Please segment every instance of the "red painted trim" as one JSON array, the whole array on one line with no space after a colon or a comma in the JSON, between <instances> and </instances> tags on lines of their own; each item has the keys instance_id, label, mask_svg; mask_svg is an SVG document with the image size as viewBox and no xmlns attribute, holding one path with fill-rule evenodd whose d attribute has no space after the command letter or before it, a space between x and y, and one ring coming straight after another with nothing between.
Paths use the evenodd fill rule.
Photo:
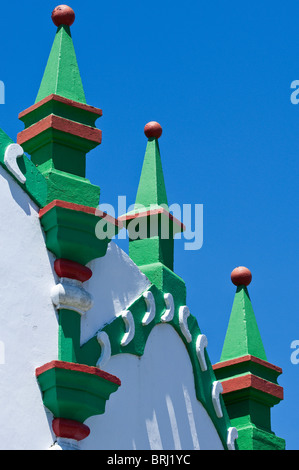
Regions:
<instances>
[{"instance_id":1,"label":"red painted trim","mask_svg":"<svg viewBox=\"0 0 299 470\"><path fill-rule=\"evenodd\" d=\"M282 373L282 369L281 368L261 359L251 355L247 355L237 358L217 363L213 366L213 370L217 370L228 367L233 365L238 364L245 362L252 362L273 370L280 374Z\"/></svg>"},{"instance_id":2,"label":"red painted trim","mask_svg":"<svg viewBox=\"0 0 299 470\"><path fill-rule=\"evenodd\" d=\"M55 207L59 207L67 209L76 211L83 212L94 215L100 218L105 218L109 222L114 225L119 226L121 229L123 225L118 219L115 219L111 216L104 212L103 212L96 208L68 202L59 200L54 200L46 206L40 210L39 214L39 218L41 218L50 210Z\"/></svg>"},{"instance_id":3,"label":"red painted trim","mask_svg":"<svg viewBox=\"0 0 299 470\"><path fill-rule=\"evenodd\" d=\"M51 114L45 118L33 125L19 133L17 137L17 143L21 145L28 141L32 139L43 132L51 128L66 133L100 144L102 139L102 131L98 129L88 126Z\"/></svg>"},{"instance_id":4,"label":"red painted trim","mask_svg":"<svg viewBox=\"0 0 299 470\"><path fill-rule=\"evenodd\" d=\"M25 115L29 114L45 104L51 100L60 102L68 105L72 107L78 108L85 111L92 113L101 117L103 113L101 109L88 105L71 100L61 96L54 94L52 94L35 104L23 111L19 114L19 119L21 120Z\"/></svg>"},{"instance_id":5,"label":"red painted trim","mask_svg":"<svg viewBox=\"0 0 299 470\"><path fill-rule=\"evenodd\" d=\"M52 428L57 438L58 437L72 439L77 440L75 441L80 441L88 437L90 433L90 430L88 426L77 421L68 419L60 418L55 418L52 422Z\"/></svg>"},{"instance_id":6,"label":"red painted trim","mask_svg":"<svg viewBox=\"0 0 299 470\"><path fill-rule=\"evenodd\" d=\"M281 400L283 399L283 388L278 385L263 379L252 374L245 374L247 375L232 378L227 380L221 381L223 388L223 394L226 394L241 390L248 388L253 388L259 390L263 392L271 395Z\"/></svg>"},{"instance_id":7,"label":"red painted trim","mask_svg":"<svg viewBox=\"0 0 299 470\"><path fill-rule=\"evenodd\" d=\"M59 277L64 277L78 280L82 282L86 282L88 280L92 277L92 271L87 267L79 263L69 260L60 258L56 260L54 264L54 268L56 273Z\"/></svg>"},{"instance_id":8,"label":"red painted trim","mask_svg":"<svg viewBox=\"0 0 299 470\"><path fill-rule=\"evenodd\" d=\"M67 362L56 360L54 360L36 369L36 378L43 373L54 368L75 371L98 376L104 379L114 383L120 386L121 382L119 378L113 375L101 370L96 367L88 366L84 364L80 364Z\"/></svg>"},{"instance_id":9,"label":"red painted trim","mask_svg":"<svg viewBox=\"0 0 299 470\"><path fill-rule=\"evenodd\" d=\"M177 219L171 214L166 210L163 208L156 208L158 209L154 209L142 212L138 212L131 214L121 216L117 219L123 222L135 219L141 217L146 217L159 214L163 214L169 217L169 219L173 221L173 223L174 223L180 227L182 231L185 231L186 229L185 225Z\"/></svg>"}]
</instances>

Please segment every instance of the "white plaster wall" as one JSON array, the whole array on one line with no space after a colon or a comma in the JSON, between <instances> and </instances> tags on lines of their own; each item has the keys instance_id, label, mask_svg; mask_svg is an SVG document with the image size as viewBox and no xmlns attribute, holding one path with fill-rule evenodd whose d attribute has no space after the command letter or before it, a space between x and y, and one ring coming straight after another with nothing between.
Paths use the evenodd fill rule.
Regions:
<instances>
[{"instance_id":1,"label":"white plaster wall","mask_svg":"<svg viewBox=\"0 0 299 470\"><path fill-rule=\"evenodd\" d=\"M8 174L0 166L0 302L0 450L49 449L55 439L51 428L52 414L44 409L41 395L35 375L35 368L58 358L58 318L50 297L51 290L57 279L53 269L54 256L47 251L38 215L38 208ZM81 449L193 449L222 448L220 440L208 415L195 396L192 366L184 345L175 331L168 325L159 325L151 332L143 358L123 354L112 358L105 369L121 378L122 384L118 392L111 396L104 415L90 418L86 423L91 427L91 435L81 443ZM149 285L148 280L121 249L111 242L106 257L89 263L94 275L84 286L94 297L94 306L82 320L82 343L93 336L100 327L113 319L118 312L127 308Z\"/></svg>"},{"instance_id":2,"label":"white plaster wall","mask_svg":"<svg viewBox=\"0 0 299 470\"><path fill-rule=\"evenodd\" d=\"M157 325L150 334L144 354L141 358L132 355L124 354L112 357L104 370L118 376L121 380L122 384L116 393L112 394L106 405L106 411L104 415L89 418L85 423L91 428L91 435L79 444L81 449L132 450L187 450L224 449L211 419L202 405L197 399L195 393L193 370L186 348L178 335L170 325Z\"/></svg>"},{"instance_id":3,"label":"white plaster wall","mask_svg":"<svg viewBox=\"0 0 299 470\"><path fill-rule=\"evenodd\" d=\"M105 257L94 260L88 265L92 271L93 275L90 280L84 283L84 288L93 296L94 304L92 308L82 317L81 324L81 342L82 344L89 340L104 324L112 321L118 313L128 308L150 285L149 281L124 251L119 248L114 242L110 242L109 246Z\"/></svg>"},{"instance_id":4,"label":"white plaster wall","mask_svg":"<svg viewBox=\"0 0 299 470\"><path fill-rule=\"evenodd\" d=\"M58 328L56 312L52 305L49 293L51 288L55 283L53 272L53 256L47 252L38 216L37 208L26 194L7 173L1 166L0 169L0 338L0 450L45 448L53 437L48 422L49 416L44 409L38 384L35 378L35 368L57 358L57 332Z\"/></svg>"},{"instance_id":5,"label":"white plaster wall","mask_svg":"<svg viewBox=\"0 0 299 470\"><path fill-rule=\"evenodd\" d=\"M38 216L38 208L24 191L4 169L0 168L0 318L0 449L47 449L52 445L55 439L51 428L52 414L44 408L39 387L35 375L35 368L58 358L58 323L57 312L53 307L50 295L52 287L59 281L54 270L55 257L46 249L44 236ZM104 258L93 261L90 265L93 272L92 279L83 285L94 297L94 306L81 321L82 343L92 337L101 326L115 317L117 313L132 303L150 284L148 280L126 254L112 242Z\"/></svg>"}]
</instances>

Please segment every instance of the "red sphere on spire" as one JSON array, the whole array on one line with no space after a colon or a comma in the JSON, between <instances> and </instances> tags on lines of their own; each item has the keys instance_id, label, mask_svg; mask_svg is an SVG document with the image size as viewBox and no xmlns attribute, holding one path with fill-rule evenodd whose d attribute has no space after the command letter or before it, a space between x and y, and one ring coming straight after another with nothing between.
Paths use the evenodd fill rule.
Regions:
<instances>
[{"instance_id":1,"label":"red sphere on spire","mask_svg":"<svg viewBox=\"0 0 299 470\"><path fill-rule=\"evenodd\" d=\"M161 137L162 133L162 129L161 125L158 122L152 121L148 123L147 123L145 127L144 128L144 132L147 138L154 138L158 139Z\"/></svg>"},{"instance_id":2,"label":"red sphere on spire","mask_svg":"<svg viewBox=\"0 0 299 470\"><path fill-rule=\"evenodd\" d=\"M75 14L72 8L66 5L59 5L53 10L52 15L51 17L53 22L57 27L61 25L65 25L70 26L74 23L75 19Z\"/></svg>"},{"instance_id":3,"label":"red sphere on spire","mask_svg":"<svg viewBox=\"0 0 299 470\"><path fill-rule=\"evenodd\" d=\"M252 277L252 275L249 269L245 267L241 266L234 269L231 274L231 279L233 284L237 286L238 286L242 285L247 286L251 283Z\"/></svg>"}]
</instances>

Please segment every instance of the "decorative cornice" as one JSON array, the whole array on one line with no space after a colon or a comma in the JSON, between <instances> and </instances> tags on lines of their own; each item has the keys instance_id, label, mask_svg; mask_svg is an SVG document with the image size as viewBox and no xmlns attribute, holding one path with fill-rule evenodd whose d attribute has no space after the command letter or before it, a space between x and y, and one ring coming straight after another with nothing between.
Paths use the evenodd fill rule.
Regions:
<instances>
[{"instance_id":1,"label":"decorative cornice","mask_svg":"<svg viewBox=\"0 0 299 470\"><path fill-rule=\"evenodd\" d=\"M278 399L279 401L283 399L283 388L280 386L252 374L246 374L244 375L221 381L223 388L223 395L225 395L251 388L272 396Z\"/></svg>"},{"instance_id":2,"label":"decorative cornice","mask_svg":"<svg viewBox=\"0 0 299 470\"><path fill-rule=\"evenodd\" d=\"M20 132L17 137L17 142L19 145L23 145L27 143L32 139L36 137L42 133L50 129L56 130L64 133L78 137L87 141L93 142L100 145L102 138L102 131L98 129L57 116L51 114L35 124ZM30 145L27 150L29 153L32 151Z\"/></svg>"},{"instance_id":3,"label":"decorative cornice","mask_svg":"<svg viewBox=\"0 0 299 470\"><path fill-rule=\"evenodd\" d=\"M77 109L91 113L100 118L103 114L101 109L82 103L72 100L66 98L55 94L51 94L37 103L31 106L25 110L20 113L18 117L21 120L28 115L42 107L51 101L56 101Z\"/></svg>"},{"instance_id":4,"label":"decorative cornice","mask_svg":"<svg viewBox=\"0 0 299 470\"><path fill-rule=\"evenodd\" d=\"M213 367L214 370L218 370L247 362L251 362L272 370L278 373L279 374L283 373L281 368L266 361L251 355L246 355L244 356L225 361L214 364Z\"/></svg>"},{"instance_id":5,"label":"decorative cornice","mask_svg":"<svg viewBox=\"0 0 299 470\"><path fill-rule=\"evenodd\" d=\"M41 218L54 207L58 207L84 213L93 215L105 219L108 223L117 226L120 230L123 226L122 222L112 217L106 213L96 208L59 200L54 200L39 211L39 218Z\"/></svg>"},{"instance_id":6,"label":"decorative cornice","mask_svg":"<svg viewBox=\"0 0 299 470\"><path fill-rule=\"evenodd\" d=\"M150 217L157 215L162 215L168 218L174 225L174 233L179 233L185 231L186 229L185 225L176 218L168 211L162 207L158 207L152 209L146 210L142 210L129 213L119 217L118 220L124 223L124 225L129 226L130 221L137 219L145 218Z\"/></svg>"},{"instance_id":7,"label":"decorative cornice","mask_svg":"<svg viewBox=\"0 0 299 470\"><path fill-rule=\"evenodd\" d=\"M85 266L92 260L102 257L106 254L108 244L122 226L117 220L103 212L93 207L80 205L58 200L54 200L49 204L39 211L39 216L46 235L46 247L58 258L62 258L77 262Z\"/></svg>"},{"instance_id":8,"label":"decorative cornice","mask_svg":"<svg viewBox=\"0 0 299 470\"><path fill-rule=\"evenodd\" d=\"M116 392L121 384L119 378L100 369L82 364L54 360L36 369L35 374L41 390L44 405L53 415L54 420L53 425L53 429L58 439L57 449L65 447L64 444L73 448L73 443L86 437L89 433L89 428L83 425L83 424L89 417L105 413L106 402L112 393Z\"/></svg>"},{"instance_id":9,"label":"decorative cornice","mask_svg":"<svg viewBox=\"0 0 299 470\"><path fill-rule=\"evenodd\" d=\"M96 367L89 366L84 364L73 363L55 360L52 361L41 366L37 368L35 374L37 378L46 372L53 369L57 369L76 372L81 372L85 374L90 374L102 378L119 386L122 384L119 378L102 370L101 370Z\"/></svg>"}]
</instances>

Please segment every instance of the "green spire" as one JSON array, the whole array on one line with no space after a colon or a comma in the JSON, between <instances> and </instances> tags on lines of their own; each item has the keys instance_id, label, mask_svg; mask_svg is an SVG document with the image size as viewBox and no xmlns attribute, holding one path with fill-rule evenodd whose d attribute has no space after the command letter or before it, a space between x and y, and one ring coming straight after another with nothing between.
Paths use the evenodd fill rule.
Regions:
<instances>
[{"instance_id":1,"label":"green spire","mask_svg":"<svg viewBox=\"0 0 299 470\"><path fill-rule=\"evenodd\" d=\"M60 25L57 30L46 68L44 74L36 100L36 103L42 100L52 94L58 95L71 100L86 104L86 100L77 61L71 34L69 25Z\"/></svg>"},{"instance_id":2,"label":"green spire","mask_svg":"<svg viewBox=\"0 0 299 470\"><path fill-rule=\"evenodd\" d=\"M31 162L45 178L47 185L46 205L56 199L96 207L99 203L100 187L91 184L86 178L86 155L101 143L102 135L101 130L96 128L96 120L103 114L100 109L87 105L78 66L70 29L75 19L75 12L66 5L59 5L52 13L52 20L57 28L54 41L36 100L35 104L19 114L19 119L25 124L25 129L18 134L18 143L31 157Z\"/></svg>"},{"instance_id":3,"label":"green spire","mask_svg":"<svg viewBox=\"0 0 299 470\"><path fill-rule=\"evenodd\" d=\"M238 434L238 450L281 450L285 448L285 441L274 434L271 428L271 408L283 399L283 388L277 383L278 376L283 372L280 368L268 362L266 356L251 303L247 288L252 278L251 272L246 267L237 267L231 274L231 280L237 287L229 324L220 361L213 366L217 380L221 381L223 388L223 396L232 426L236 427Z\"/></svg>"},{"instance_id":4,"label":"green spire","mask_svg":"<svg viewBox=\"0 0 299 470\"><path fill-rule=\"evenodd\" d=\"M134 210L120 217L120 221L124 222L129 234L129 254L132 260L156 287L166 292L172 292L180 304L184 305L186 292L184 282L173 272L174 264L174 236L185 229L184 225L170 214L167 198L163 173L158 140L162 134L162 129L159 123L152 121L144 127L144 132L148 140L139 184L135 203Z\"/></svg>"},{"instance_id":5,"label":"green spire","mask_svg":"<svg viewBox=\"0 0 299 470\"><path fill-rule=\"evenodd\" d=\"M228 327L222 352L220 361L224 361L243 356L250 355L257 357L263 360L267 360L264 348L249 295L246 285L239 285L237 288L234 300Z\"/></svg>"},{"instance_id":6,"label":"green spire","mask_svg":"<svg viewBox=\"0 0 299 470\"><path fill-rule=\"evenodd\" d=\"M158 138L149 138L146 149L141 175L135 203L136 208L140 205L147 207L154 205L159 205L168 206L166 191L161 160Z\"/></svg>"}]
</instances>

